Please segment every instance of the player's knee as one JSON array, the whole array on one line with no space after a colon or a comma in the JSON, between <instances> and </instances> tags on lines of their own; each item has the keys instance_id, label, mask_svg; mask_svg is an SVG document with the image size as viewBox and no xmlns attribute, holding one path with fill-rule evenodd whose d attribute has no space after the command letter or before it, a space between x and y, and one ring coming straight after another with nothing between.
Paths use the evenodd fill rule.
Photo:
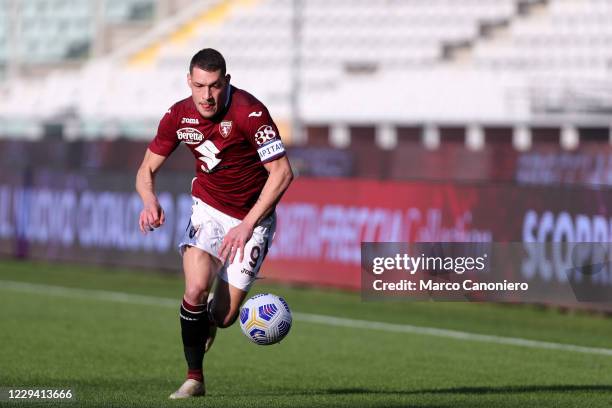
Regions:
<instances>
[{"instance_id":1,"label":"player's knee","mask_svg":"<svg viewBox=\"0 0 612 408\"><path fill-rule=\"evenodd\" d=\"M208 291L204 285L193 284L186 287L184 295L185 300L189 303L195 305L204 303L208 296Z\"/></svg>"}]
</instances>

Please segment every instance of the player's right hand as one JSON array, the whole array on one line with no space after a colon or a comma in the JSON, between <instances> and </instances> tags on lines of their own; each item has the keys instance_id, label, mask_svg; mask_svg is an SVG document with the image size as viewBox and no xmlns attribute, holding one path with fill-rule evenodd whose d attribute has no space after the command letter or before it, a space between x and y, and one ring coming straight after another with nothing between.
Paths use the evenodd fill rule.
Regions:
<instances>
[{"instance_id":1,"label":"player's right hand","mask_svg":"<svg viewBox=\"0 0 612 408\"><path fill-rule=\"evenodd\" d=\"M140 212L139 221L139 226L142 233L146 234L150 232L164 224L165 220L165 214L163 209L158 202L149 204L145 204L144 209Z\"/></svg>"}]
</instances>

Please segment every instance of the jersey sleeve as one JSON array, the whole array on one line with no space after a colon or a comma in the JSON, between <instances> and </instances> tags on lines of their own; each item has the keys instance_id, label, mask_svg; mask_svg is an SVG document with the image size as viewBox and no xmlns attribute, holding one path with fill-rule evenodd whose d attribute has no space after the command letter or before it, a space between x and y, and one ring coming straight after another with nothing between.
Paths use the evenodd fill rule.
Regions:
<instances>
[{"instance_id":1,"label":"jersey sleeve","mask_svg":"<svg viewBox=\"0 0 612 408\"><path fill-rule=\"evenodd\" d=\"M271 117L267 109L262 105L257 105L248 113L247 122L247 136L248 140L258 152L261 162L266 163L278 159L286 154L278 129Z\"/></svg>"},{"instance_id":2,"label":"jersey sleeve","mask_svg":"<svg viewBox=\"0 0 612 408\"><path fill-rule=\"evenodd\" d=\"M180 143L176 134L176 116L174 111L175 107L174 106L168 110L161 120L159 124L157 133L155 137L148 146L153 153L164 156L169 156L176 148Z\"/></svg>"}]
</instances>

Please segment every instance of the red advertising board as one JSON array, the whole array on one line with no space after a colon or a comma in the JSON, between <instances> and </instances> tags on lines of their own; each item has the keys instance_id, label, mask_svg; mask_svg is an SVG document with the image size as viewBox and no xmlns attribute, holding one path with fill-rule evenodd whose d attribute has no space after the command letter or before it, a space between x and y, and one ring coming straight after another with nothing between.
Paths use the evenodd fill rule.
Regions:
<instances>
[{"instance_id":1,"label":"red advertising board","mask_svg":"<svg viewBox=\"0 0 612 408\"><path fill-rule=\"evenodd\" d=\"M274 279L358 289L360 284L360 242L609 242L612 237L612 191L580 188L523 187L507 184L471 184L419 182L384 182L338 179L334 180L299 180L293 184L278 209L278 235L267 262L264 276Z\"/></svg>"},{"instance_id":2,"label":"red advertising board","mask_svg":"<svg viewBox=\"0 0 612 408\"><path fill-rule=\"evenodd\" d=\"M578 187L529 187L512 184L492 184L417 182L383 182L362 180L297 178L277 208L278 222L277 233L261 277L287 282L331 286L356 290L360 288L360 259L362 242L523 242L610 242L612 238L612 190ZM190 178L188 173L161 175L156 186L167 215L166 226L144 237L137 231L137 217L142 205L131 184L133 179L120 172L65 172L40 169L29 173L0 173L0 253L38 259L71 261L180 271L180 261L176 246L190 217L191 200L187 192ZM566 251L560 254L534 252L519 271L524 279L546 286L564 275L550 272L571 269ZM605 291L612 288L611 268L607 267L592 278L592 284ZM612 259L611 253L604 261Z\"/></svg>"}]
</instances>

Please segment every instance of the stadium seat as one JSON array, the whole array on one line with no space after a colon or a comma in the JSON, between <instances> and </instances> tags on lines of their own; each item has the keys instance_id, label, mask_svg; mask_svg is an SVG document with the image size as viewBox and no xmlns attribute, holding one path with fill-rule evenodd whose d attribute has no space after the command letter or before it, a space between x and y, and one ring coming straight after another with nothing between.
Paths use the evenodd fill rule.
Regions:
<instances>
[{"instance_id":1,"label":"stadium seat","mask_svg":"<svg viewBox=\"0 0 612 408\"><path fill-rule=\"evenodd\" d=\"M112 52L107 58L93 60L80 70L55 74L40 80L48 84L15 80L6 85L0 111L11 120L39 115L42 120L73 110L83 123L93 119L131 129L143 129L142 138L148 138L155 130L155 121L172 102L189 94L185 84L186 67L193 52L203 47L219 48L226 57L234 84L260 97L279 121L287 123L293 110L292 86L299 84L298 112L305 123L362 123L365 115L371 123L402 123L469 122L475 119L485 123L524 122L555 110L572 95L574 100L568 108L585 110L612 106L609 83L612 55L612 3L605 0L567 1L477 0L302 0L299 44L293 44L293 2L285 0L208 0L191 4L175 16L162 21L148 33ZM94 13L91 3L74 0L41 0L41 7L35 2L23 2L23 18L45 17L45 24L34 24L25 31L23 44L33 52L32 60L39 63L87 53L96 34L90 22ZM126 21L150 12L154 0L107 1L105 16L111 22ZM10 57L7 42L7 9L0 13L0 60ZM30 87L42 88L46 111L38 114L29 102L15 103L38 91ZM56 98L57 89L72 90ZM134 123L151 123L148 129ZM365 103L373 96L378 103Z\"/></svg>"}]
</instances>

